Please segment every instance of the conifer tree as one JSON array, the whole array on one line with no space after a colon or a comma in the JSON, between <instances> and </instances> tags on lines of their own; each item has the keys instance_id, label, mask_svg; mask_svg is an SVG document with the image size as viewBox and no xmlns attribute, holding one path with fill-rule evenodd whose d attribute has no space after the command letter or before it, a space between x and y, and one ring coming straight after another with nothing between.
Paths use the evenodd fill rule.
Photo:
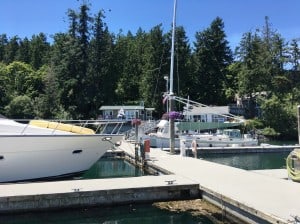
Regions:
<instances>
[{"instance_id":1,"label":"conifer tree","mask_svg":"<svg viewBox=\"0 0 300 224\"><path fill-rule=\"evenodd\" d=\"M205 104L214 105L223 105L227 103L226 100L225 89L227 69L233 59L231 50L224 31L224 24L221 18L217 17L211 24L209 28L201 32L197 32L196 35L194 58L196 64L195 75L195 82L199 89L199 90L196 94L196 100Z\"/></svg>"}]
</instances>

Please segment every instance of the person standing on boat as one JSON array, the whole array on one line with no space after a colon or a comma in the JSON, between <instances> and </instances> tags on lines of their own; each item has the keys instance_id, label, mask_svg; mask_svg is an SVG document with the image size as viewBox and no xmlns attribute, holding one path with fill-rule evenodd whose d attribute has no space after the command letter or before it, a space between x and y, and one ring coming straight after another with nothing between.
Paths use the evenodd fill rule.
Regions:
<instances>
[{"instance_id":1,"label":"person standing on boat","mask_svg":"<svg viewBox=\"0 0 300 224\"><path fill-rule=\"evenodd\" d=\"M197 143L195 139L194 139L191 144L192 151L195 158L197 158Z\"/></svg>"}]
</instances>

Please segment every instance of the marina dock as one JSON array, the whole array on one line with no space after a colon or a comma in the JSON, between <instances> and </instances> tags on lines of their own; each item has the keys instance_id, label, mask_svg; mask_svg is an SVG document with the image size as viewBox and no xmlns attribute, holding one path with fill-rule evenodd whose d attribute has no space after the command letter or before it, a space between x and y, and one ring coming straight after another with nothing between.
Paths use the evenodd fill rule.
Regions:
<instances>
[{"instance_id":1,"label":"marina dock","mask_svg":"<svg viewBox=\"0 0 300 224\"><path fill-rule=\"evenodd\" d=\"M262 145L258 146L247 146L239 147L241 146L231 147L198 147L197 149L198 153L212 154L216 154L221 153L221 154L242 153L258 153L279 152L290 152L294 150L296 148L300 147L299 145ZM161 149L165 151L169 151L169 148L158 148L156 149ZM175 148L175 151L180 152L180 148ZM189 147L188 149L187 147L187 152L191 151L191 147Z\"/></svg>"},{"instance_id":2,"label":"marina dock","mask_svg":"<svg viewBox=\"0 0 300 224\"><path fill-rule=\"evenodd\" d=\"M148 176L125 178L99 179L87 180L76 180L52 182L31 183L3 184L0 185L0 213L10 213L47 210L53 210L89 206L105 206L136 203L188 199L199 198L199 186L196 182L180 176L174 175L163 175L161 176Z\"/></svg>"},{"instance_id":3,"label":"marina dock","mask_svg":"<svg viewBox=\"0 0 300 224\"><path fill-rule=\"evenodd\" d=\"M287 180L287 171L284 179L284 170L266 171L249 171L227 166L189 157L183 157L179 155L175 155L159 149L151 149L150 154L150 160L146 161L149 166L159 167L163 170L167 170L171 173L187 178L199 184L199 188L201 192L202 197L221 208L225 213L228 212L248 223L297 223L296 221L300 216L300 205L299 201L300 189L300 184ZM133 155L133 144L124 143L121 147L128 155Z\"/></svg>"},{"instance_id":4,"label":"marina dock","mask_svg":"<svg viewBox=\"0 0 300 224\"><path fill-rule=\"evenodd\" d=\"M223 214L230 214L248 223L297 223L296 219L300 217L300 205L298 197L300 193L300 184L287 180L287 173L284 169L274 170L268 170L248 171L189 157L184 157L178 154L172 154L159 148L151 148L145 166L165 175L120 178L83 180L73 180L53 182L0 184L0 213L9 213L48 210L54 210L90 206L108 206L120 204L149 203L160 201L191 199L202 198L216 205L221 209ZM124 141L117 151L108 153L128 157L134 162L136 153L134 144Z\"/></svg>"}]
</instances>

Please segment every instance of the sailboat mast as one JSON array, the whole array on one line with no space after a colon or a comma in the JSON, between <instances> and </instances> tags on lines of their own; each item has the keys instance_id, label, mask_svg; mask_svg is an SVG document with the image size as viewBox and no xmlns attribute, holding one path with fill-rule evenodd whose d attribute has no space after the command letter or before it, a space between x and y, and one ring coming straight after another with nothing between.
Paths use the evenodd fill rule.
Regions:
<instances>
[{"instance_id":1,"label":"sailboat mast","mask_svg":"<svg viewBox=\"0 0 300 224\"><path fill-rule=\"evenodd\" d=\"M173 80L174 60L174 54L175 36L176 20L176 16L177 0L174 0L173 18L172 31L172 38L171 53L171 57L170 76L170 82L169 101L169 110L172 111L174 110L174 102L173 95L174 97L173 86ZM174 119L169 117L169 123L170 143L170 153L173 154L175 153L175 124Z\"/></svg>"},{"instance_id":2,"label":"sailboat mast","mask_svg":"<svg viewBox=\"0 0 300 224\"><path fill-rule=\"evenodd\" d=\"M175 40L175 36L176 20L176 14L177 4L177 0L174 0L173 18L172 29L172 33L171 56L170 74L170 95L172 95L174 94L173 89L173 79L174 63L174 54Z\"/></svg>"}]
</instances>

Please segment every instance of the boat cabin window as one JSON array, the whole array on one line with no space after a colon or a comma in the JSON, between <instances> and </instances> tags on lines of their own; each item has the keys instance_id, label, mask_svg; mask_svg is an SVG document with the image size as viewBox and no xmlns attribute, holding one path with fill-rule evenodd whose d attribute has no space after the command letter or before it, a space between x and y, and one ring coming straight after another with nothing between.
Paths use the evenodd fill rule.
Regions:
<instances>
[{"instance_id":1,"label":"boat cabin window","mask_svg":"<svg viewBox=\"0 0 300 224\"><path fill-rule=\"evenodd\" d=\"M225 129L223 133L231 138L241 138L241 135L240 130L227 129L226 131Z\"/></svg>"}]
</instances>

